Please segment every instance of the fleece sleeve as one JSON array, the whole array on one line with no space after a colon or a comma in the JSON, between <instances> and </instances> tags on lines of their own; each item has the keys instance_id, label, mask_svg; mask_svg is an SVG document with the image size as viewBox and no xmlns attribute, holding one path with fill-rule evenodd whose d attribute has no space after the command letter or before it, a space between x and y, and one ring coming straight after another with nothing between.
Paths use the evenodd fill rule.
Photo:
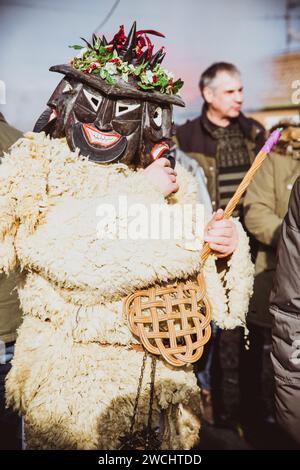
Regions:
<instances>
[{"instance_id":1,"label":"fleece sleeve","mask_svg":"<svg viewBox=\"0 0 300 470\"><path fill-rule=\"evenodd\" d=\"M24 224L26 230L30 233L33 231L41 215L46 197L48 160L43 158L43 149L39 144L37 139L33 140L32 133L28 133L22 138L18 140L10 150L10 154L5 154L0 165L0 272L8 272L15 268L17 261L14 242L17 231L20 225Z\"/></svg>"}]
</instances>

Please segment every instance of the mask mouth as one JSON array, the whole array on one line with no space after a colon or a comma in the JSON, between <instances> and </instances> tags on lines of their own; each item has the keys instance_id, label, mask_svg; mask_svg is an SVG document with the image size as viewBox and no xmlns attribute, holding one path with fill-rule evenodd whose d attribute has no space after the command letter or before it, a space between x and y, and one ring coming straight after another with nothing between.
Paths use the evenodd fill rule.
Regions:
<instances>
[{"instance_id":1,"label":"mask mouth","mask_svg":"<svg viewBox=\"0 0 300 470\"><path fill-rule=\"evenodd\" d=\"M81 155L88 157L89 160L99 163L111 163L120 160L127 148L128 143L126 137L119 134L114 131L107 132L100 131L91 124L87 124L77 123L65 133L70 147L74 149L79 148Z\"/></svg>"},{"instance_id":2,"label":"mask mouth","mask_svg":"<svg viewBox=\"0 0 300 470\"><path fill-rule=\"evenodd\" d=\"M82 126L86 137L91 145L93 145L101 147L108 148L114 145L120 140L122 136L116 132L107 132L101 131L94 127L89 124L83 124Z\"/></svg>"}]
</instances>

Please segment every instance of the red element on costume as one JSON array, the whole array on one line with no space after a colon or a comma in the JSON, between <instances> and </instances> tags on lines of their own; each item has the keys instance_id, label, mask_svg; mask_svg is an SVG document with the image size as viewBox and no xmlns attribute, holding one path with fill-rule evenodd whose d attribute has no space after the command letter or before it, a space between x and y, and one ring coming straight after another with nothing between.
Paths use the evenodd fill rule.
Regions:
<instances>
[{"instance_id":1,"label":"red element on costume","mask_svg":"<svg viewBox=\"0 0 300 470\"><path fill-rule=\"evenodd\" d=\"M120 63L120 59L118 58L114 58L107 61L110 63L119 64Z\"/></svg>"},{"instance_id":2,"label":"red element on costume","mask_svg":"<svg viewBox=\"0 0 300 470\"><path fill-rule=\"evenodd\" d=\"M147 34L150 34L162 37L166 37L163 34L154 30L140 30L136 32L136 35L137 41L135 50L137 58L141 56L143 52L143 48L147 45L147 59L148 61L151 57L153 50L153 45L149 38Z\"/></svg>"},{"instance_id":3,"label":"red element on costume","mask_svg":"<svg viewBox=\"0 0 300 470\"><path fill-rule=\"evenodd\" d=\"M141 35L142 36L137 36L137 41L135 50L137 58L141 56L143 52L142 49L145 47L146 43L146 42L143 36Z\"/></svg>"},{"instance_id":4,"label":"red element on costume","mask_svg":"<svg viewBox=\"0 0 300 470\"><path fill-rule=\"evenodd\" d=\"M57 117L57 113L55 109L53 109L49 117L48 122L48 123L50 122Z\"/></svg>"},{"instance_id":5,"label":"red element on costume","mask_svg":"<svg viewBox=\"0 0 300 470\"><path fill-rule=\"evenodd\" d=\"M97 145L103 147L109 147L115 144L120 140L121 136L120 134L113 132L103 132L92 126L88 124L83 124L82 126L85 134L90 144L95 145Z\"/></svg>"},{"instance_id":6,"label":"red element on costume","mask_svg":"<svg viewBox=\"0 0 300 470\"><path fill-rule=\"evenodd\" d=\"M173 90L173 87L174 83L172 78L171 77L168 81L167 89L171 91Z\"/></svg>"},{"instance_id":7,"label":"red element on costume","mask_svg":"<svg viewBox=\"0 0 300 470\"><path fill-rule=\"evenodd\" d=\"M101 67L100 66L100 61L98 60L94 61L96 62L91 62L89 66L84 70L82 71L85 73L90 73L97 68Z\"/></svg>"},{"instance_id":8,"label":"red element on costume","mask_svg":"<svg viewBox=\"0 0 300 470\"><path fill-rule=\"evenodd\" d=\"M153 159L156 160L160 158L162 154L170 149L169 144L166 142L161 142L159 143L154 145L154 147L152 148L150 153Z\"/></svg>"},{"instance_id":9,"label":"red element on costume","mask_svg":"<svg viewBox=\"0 0 300 470\"><path fill-rule=\"evenodd\" d=\"M165 37L165 35L155 30L140 30L136 32L137 37L138 35L146 33L146 34L150 34L162 37Z\"/></svg>"},{"instance_id":10,"label":"red element on costume","mask_svg":"<svg viewBox=\"0 0 300 470\"><path fill-rule=\"evenodd\" d=\"M121 25L119 30L118 33L116 33L112 41L110 42L113 43L119 49L121 49L123 46L126 40L126 36L124 30L124 25Z\"/></svg>"},{"instance_id":11,"label":"red element on costume","mask_svg":"<svg viewBox=\"0 0 300 470\"><path fill-rule=\"evenodd\" d=\"M156 75L153 75L152 80L153 78L153 83L156 83L158 79Z\"/></svg>"},{"instance_id":12,"label":"red element on costume","mask_svg":"<svg viewBox=\"0 0 300 470\"><path fill-rule=\"evenodd\" d=\"M147 60L149 60L151 58L153 50L153 46L154 47L148 36L145 33L145 37L147 44L148 47L147 52Z\"/></svg>"},{"instance_id":13,"label":"red element on costume","mask_svg":"<svg viewBox=\"0 0 300 470\"><path fill-rule=\"evenodd\" d=\"M135 57L138 58L143 54L143 50L146 46L147 55L145 60L150 60L153 50L153 45L148 36L149 35L153 35L161 37L165 37L163 34L155 30L140 30L135 33L136 40L135 53ZM119 31L115 34L113 38L107 46L104 47L110 52L114 47L118 50L122 50L127 39L124 29L124 25L120 25ZM112 59L107 62L118 63L116 59ZM92 71L87 69L86 68L85 72L89 73Z\"/></svg>"}]
</instances>

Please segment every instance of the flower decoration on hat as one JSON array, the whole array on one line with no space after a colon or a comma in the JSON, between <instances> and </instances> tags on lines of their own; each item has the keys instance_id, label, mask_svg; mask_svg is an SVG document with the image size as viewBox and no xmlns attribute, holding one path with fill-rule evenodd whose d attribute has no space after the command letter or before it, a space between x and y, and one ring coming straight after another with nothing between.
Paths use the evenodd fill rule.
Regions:
<instances>
[{"instance_id":1,"label":"flower decoration on hat","mask_svg":"<svg viewBox=\"0 0 300 470\"><path fill-rule=\"evenodd\" d=\"M105 36L99 37L93 34L91 43L82 38L86 46L76 45L68 46L80 51L79 55L71 60L71 65L76 69L84 73L99 76L109 84L114 85L119 77L125 82L135 82L137 87L142 90L149 91L153 90L163 94L172 95L176 95L183 85L183 81L180 79L174 80L174 75L164 68L161 63L164 58L165 54L163 46L153 55L153 45L148 35L164 37L162 33L152 30L142 30L136 31L136 25L135 21L127 37L125 34L123 24L111 41L107 42Z\"/></svg>"}]
</instances>

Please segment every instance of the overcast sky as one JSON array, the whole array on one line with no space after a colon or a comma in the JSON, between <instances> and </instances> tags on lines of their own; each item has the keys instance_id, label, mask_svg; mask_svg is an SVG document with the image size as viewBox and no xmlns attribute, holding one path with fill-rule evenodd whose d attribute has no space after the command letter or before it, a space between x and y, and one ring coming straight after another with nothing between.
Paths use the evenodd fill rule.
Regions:
<instances>
[{"instance_id":1,"label":"overcast sky","mask_svg":"<svg viewBox=\"0 0 300 470\"><path fill-rule=\"evenodd\" d=\"M138 0L40 0L0 0L0 79L6 83L6 105L0 105L0 109L14 125L23 130L31 129L40 112L45 108L47 100L60 78L57 74L51 73L47 69L52 65L66 62L73 54L68 45L80 42L79 36L87 38L105 19L112 7L116 7L110 18L99 31L104 32L109 39L116 31L120 24L124 24L127 32L133 20L137 20L139 29L155 29L164 33L166 37L155 41L157 46L166 45L167 53L164 65L185 81L182 95L187 105L186 109L176 111L176 120L181 122L190 116L194 116L200 109L201 104L197 86L200 73L213 62L222 60L234 62L242 72L246 93L245 108L259 108L261 104L261 92L266 86L272 87L271 79L262 66L267 59L286 50L285 0L154 0L148 1Z\"/></svg>"}]
</instances>

